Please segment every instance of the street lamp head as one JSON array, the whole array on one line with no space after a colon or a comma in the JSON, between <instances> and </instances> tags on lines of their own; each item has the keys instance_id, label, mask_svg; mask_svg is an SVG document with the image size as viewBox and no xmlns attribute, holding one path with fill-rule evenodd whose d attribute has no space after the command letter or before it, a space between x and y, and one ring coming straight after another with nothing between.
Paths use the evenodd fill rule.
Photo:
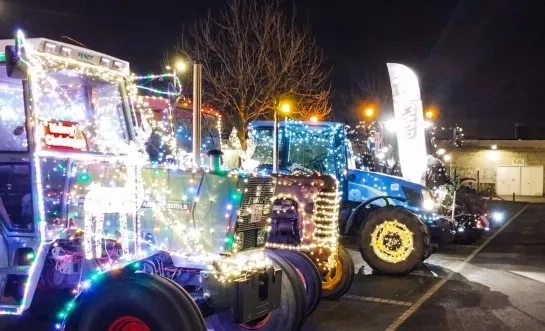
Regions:
<instances>
[{"instance_id":1,"label":"street lamp head","mask_svg":"<svg viewBox=\"0 0 545 331\"><path fill-rule=\"evenodd\" d=\"M373 108L367 108L366 110L365 108L364 115L367 117L371 117L373 116L375 112Z\"/></svg>"},{"instance_id":2,"label":"street lamp head","mask_svg":"<svg viewBox=\"0 0 545 331\"><path fill-rule=\"evenodd\" d=\"M318 122L318 117L315 115L310 117L310 121L315 123Z\"/></svg>"},{"instance_id":3,"label":"street lamp head","mask_svg":"<svg viewBox=\"0 0 545 331\"><path fill-rule=\"evenodd\" d=\"M434 115L434 112L431 110L427 110L425 113L425 117L429 119L432 119Z\"/></svg>"},{"instance_id":4,"label":"street lamp head","mask_svg":"<svg viewBox=\"0 0 545 331\"><path fill-rule=\"evenodd\" d=\"M182 72L186 70L187 68L187 64L184 62L180 60L176 62L175 67L177 71Z\"/></svg>"},{"instance_id":5,"label":"street lamp head","mask_svg":"<svg viewBox=\"0 0 545 331\"><path fill-rule=\"evenodd\" d=\"M291 109L291 107L289 103L283 103L281 106L281 111L284 113L289 113Z\"/></svg>"}]
</instances>

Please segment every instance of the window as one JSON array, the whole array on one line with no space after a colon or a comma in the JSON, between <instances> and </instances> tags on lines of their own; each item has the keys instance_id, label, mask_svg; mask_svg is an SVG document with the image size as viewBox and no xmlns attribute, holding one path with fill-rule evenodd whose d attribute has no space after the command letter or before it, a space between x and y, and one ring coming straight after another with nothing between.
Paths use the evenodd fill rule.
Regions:
<instances>
[{"instance_id":1,"label":"window","mask_svg":"<svg viewBox=\"0 0 545 331\"><path fill-rule=\"evenodd\" d=\"M36 107L40 120L45 121L51 120L72 122L78 124L86 138L89 151L103 154L114 153L126 153L128 146L128 134L119 83L109 82L80 75L76 70L62 70L49 73L46 78L38 81L37 86Z\"/></svg>"},{"instance_id":2,"label":"window","mask_svg":"<svg viewBox=\"0 0 545 331\"><path fill-rule=\"evenodd\" d=\"M85 215L84 202L87 194L91 188L95 185L107 187L121 187L125 186L126 170L124 166L120 165L105 163L74 162L68 175L69 179L69 186L67 194L67 207L69 223L69 227L76 227L83 228ZM117 230L118 215L111 215L106 215L105 222L105 229L113 229Z\"/></svg>"},{"instance_id":3,"label":"window","mask_svg":"<svg viewBox=\"0 0 545 331\"><path fill-rule=\"evenodd\" d=\"M27 139L25 127L25 117L23 87L22 81L13 79L6 76L5 67L0 66L0 152L16 152L27 151Z\"/></svg>"},{"instance_id":4,"label":"window","mask_svg":"<svg viewBox=\"0 0 545 331\"><path fill-rule=\"evenodd\" d=\"M267 165L272 165L273 161L273 128L271 127L269 128L266 127L262 128L257 128L251 132L256 142L256 148L254 154L252 158L258 161L262 164ZM278 140L281 141L281 139Z\"/></svg>"},{"instance_id":5,"label":"window","mask_svg":"<svg viewBox=\"0 0 545 331\"><path fill-rule=\"evenodd\" d=\"M290 125L288 128L289 142L289 149L288 166L300 166L326 174L336 174L335 156L338 140L336 136L334 128L328 127L311 127L304 125Z\"/></svg>"},{"instance_id":6,"label":"window","mask_svg":"<svg viewBox=\"0 0 545 331\"><path fill-rule=\"evenodd\" d=\"M174 114L175 119L174 122L176 139L178 147L187 152L192 152L193 120L191 111L177 110ZM201 151L205 152L209 150L220 148L220 139L218 127L218 121L216 117L212 115L203 113L201 117Z\"/></svg>"},{"instance_id":7,"label":"window","mask_svg":"<svg viewBox=\"0 0 545 331\"><path fill-rule=\"evenodd\" d=\"M0 220L7 228L11 230L28 232L33 230L33 209L31 191L30 165L27 163L0 163Z\"/></svg>"},{"instance_id":8,"label":"window","mask_svg":"<svg viewBox=\"0 0 545 331\"><path fill-rule=\"evenodd\" d=\"M63 213L63 199L65 184L67 173L67 161L58 159L49 159L43 158L41 161L41 166L43 197L45 216L45 220L48 228L61 228L65 227L65 219Z\"/></svg>"}]
</instances>

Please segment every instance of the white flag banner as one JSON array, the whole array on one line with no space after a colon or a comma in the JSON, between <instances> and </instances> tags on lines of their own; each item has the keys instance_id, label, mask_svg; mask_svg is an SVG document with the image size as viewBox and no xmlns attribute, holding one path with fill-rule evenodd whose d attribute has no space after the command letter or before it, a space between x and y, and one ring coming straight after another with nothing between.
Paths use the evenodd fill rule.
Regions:
<instances>
[{"instance_id":1,"label":"white flag banner","mask_svg":"<svg viewBox=\"0 0 545 331\"><path fill-rule=\"evenodd\" d=\"M408 67L404 65L396 63L387 63L388 70L392 89L393 103L400 161L403 177L413 182L418 183L425 184L425 173L427 165L427 158L425 132L425 125L418 77L414 71Z\"/></svg>"}]
</instances>

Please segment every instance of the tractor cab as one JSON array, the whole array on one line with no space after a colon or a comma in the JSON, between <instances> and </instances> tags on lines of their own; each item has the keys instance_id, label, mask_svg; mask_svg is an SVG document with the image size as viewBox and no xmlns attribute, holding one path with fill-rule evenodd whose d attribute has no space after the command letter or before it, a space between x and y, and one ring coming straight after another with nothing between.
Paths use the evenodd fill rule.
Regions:
<instances>
[{"instance_id":1,"label":"tractor cab","mask_svg":"<svg viewBox=\"0 0 545 331\"><path fill-rule=\"evenodd\" d=\"M0 313L17 314L28 308L45 264L50 263L59 268L72 267L63 274L79 274L80 264L63 261L68 250L73 261L93 259L93 263L116 260L120 256L134 251L135 247L129 247L129 226L133 231L133 199L122 199L117 206L107 197L122 193L129 196L135 192L129 164L135 149L130 143L132 121L124 79L129 78L129 63L85 48L43 38L25 39L20 31L15 40L0 40L0 296ZM54 259L45 262L47 254Z\"/></svg>"},{"instance_id":2,"label":"tractor cab","mask_svg":"<svg viewBox=\"0 0 545 331\"><path fill-rule=\"evenodd\" d=\"M341 123L325 122L304 122L284 121L279 123L278 143L279 147L279 172L317 172L332 175L339 178L350 162L349 146L345 145L347 141L344 137L344 127ZM259 162L258 171L272 171L273 139L273 123L266 121L256 121L251 124L250 133L257 146L253 155L253 159Z\"/></svg>"},{"instance_id":3,"label":"tractor cab","mask_svg":"<svg viewBox=\"0 0 545 331\"><path fill-rule=\"evenodd\" d=\"M345 127L342 123L328 122L306 122L284 121L279 123L279 172L300 172L307 173L318 172L333 175L338 179L343 201L340 215L342 228L341 232L346 233L353 230L354 223L350 217L359 205L374 205L381 207L388 205L401 205L417 213L427 222L432 222L436 217L433 196L429 189L417 183L413 183L403 178L356 168L356 162L349 139L347 139ZM251 124L250 132L257 145L253 158L260 163L256 171L272 172L273 121L256 121Z\"/></svg>"},{"instance_id":4,"label":"tractor cab","mask_svg":"<svg viewBox=\"0 0 545 331\"><path fill-rule=\"evenodd\" d=\"M192 164L192 152L193 116L190 101L179 97L173 104L166 98L155 96L137 96L135 105L137 116L142 116L150 125L151 134L145 145L150 160L154 163L164 163L169 158L176 159L179 166L190 168ZM222 116L212 108L206 107L201 110L201 164L209 164L208 151L214 149L221 150L221 134Z\"/></svg>"}]
</instances>

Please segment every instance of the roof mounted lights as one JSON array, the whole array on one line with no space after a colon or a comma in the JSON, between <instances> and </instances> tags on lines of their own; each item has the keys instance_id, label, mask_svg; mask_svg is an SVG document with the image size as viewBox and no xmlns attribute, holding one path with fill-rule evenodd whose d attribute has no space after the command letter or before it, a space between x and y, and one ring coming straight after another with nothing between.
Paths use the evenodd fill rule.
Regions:
<instances>
[{"instance_id":1,"label":"roof mounted lights","mask_svg":"<svg viewBox=\"0 0 545 331\"><path fill-rule=\"evenodd\" d=\"M111 64L111 59L105 57L101 57L100 61L100 65L104 67L109 68Z\"/></svg>"},{"instance_id":2,"label":"roof mounted lights","mask_svg":"<svg viewBox=\"0 0 545 331\"><path fill-rule=\"evenodd\" d=\"M63 56L70 57L71 55L72 49L68 47L62 46L61 48L60 55Z\"/></svg>"},{"instance_id":3,"label":"roof mounted lights","mask_svg":"<svg viewBox=\"0 0 545 331\"><path fill-rule=\"evenodd\" d=\"M46 53L54 54L56 53L57 45L53 43L49 42L44 42L42 51Z\"/></svg>"},{"instance_id":4,"label":"roof mounted lights","mask_svg":"<svg viewBox=\"0 0 545 331\"><path fill-rule=\"evenodd\" d=\"M114 61L113 64L112 69L120 71L122 71L124 68L125 67L123 63L118 61Z\"/></svg>"}]
</instances>

